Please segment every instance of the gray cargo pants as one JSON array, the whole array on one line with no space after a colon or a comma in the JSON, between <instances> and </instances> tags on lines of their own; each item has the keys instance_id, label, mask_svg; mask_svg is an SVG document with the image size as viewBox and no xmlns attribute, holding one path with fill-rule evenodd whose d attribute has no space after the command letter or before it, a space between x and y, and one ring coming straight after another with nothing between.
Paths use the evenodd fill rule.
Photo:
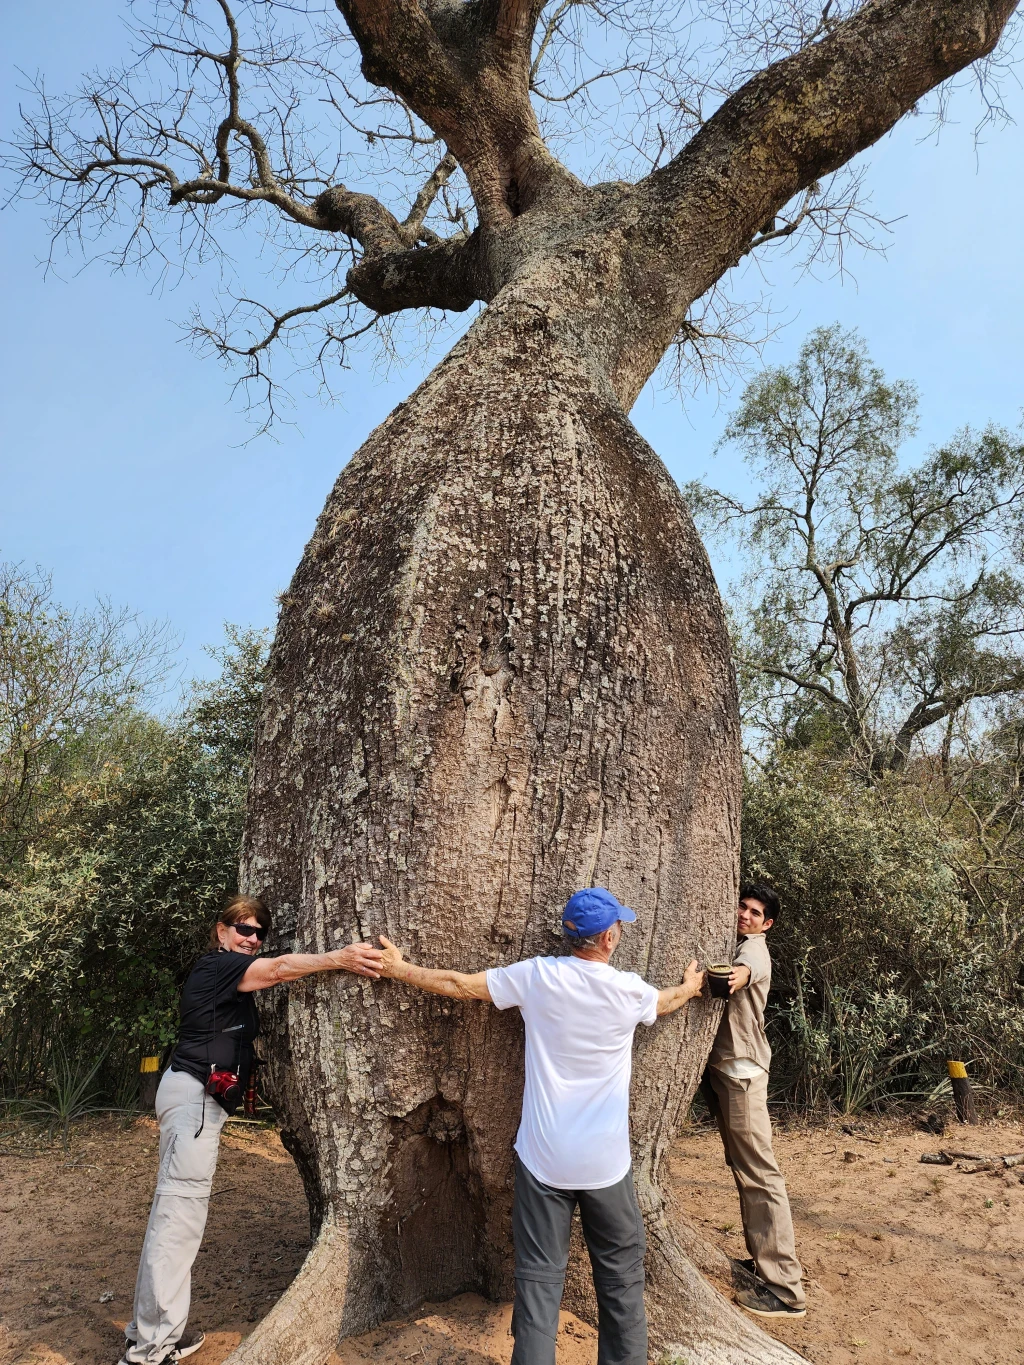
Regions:
<instances>
[{"instance_id":1,"label":"gray cargo pants","mask_svg":"<svg viewBox=\"0 0 1024 1365\"><path fill-rule=\"evenodd\" d=\"M514 1347L511 1365L554 1365L561 1298L569 1253L571 1221L574 1208L579 1205L583 1233L589 1250L599 1311L598 1365L648 1365L648 1337L644 1301L644 1262L646 1239L630 1170L618 1184L600 1189L573 1191L550 1187L537 1180L516 1157L513 1228L515 1252L515 1295L512 1320Z\"/></svg>"},{"instance_id":2,"label":"gray cargo pants","mask_svg":"<svg viewBox=\"0 0 1024 1365\"><path fill-rule=\"evenodd\" d=\"M133 1317L125 1332L131 1343L123 1358L134 1365L158 1365L165 1360L186 1327L190 1304L191 1270L203 1237L221 1133L228 1114L210 1097L204 1097L204 1085L185 1072L165 1071L157 1091L156 1108L160 1132L160 1158L156 1189L142 1251L136 1284Z\"/></svg>"}]
</instances>

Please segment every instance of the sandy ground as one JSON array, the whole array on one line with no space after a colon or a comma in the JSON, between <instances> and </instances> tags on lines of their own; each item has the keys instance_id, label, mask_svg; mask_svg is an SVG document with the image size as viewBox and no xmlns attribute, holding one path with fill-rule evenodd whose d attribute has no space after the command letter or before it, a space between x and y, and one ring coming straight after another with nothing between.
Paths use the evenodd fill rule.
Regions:
<instances>
[{"instance_id":1,"label":"sandy ground","mask_svg":"<svg viewBox=\"0 0 1024 1365\"><path fill-rule=\"evenodd\" d=\"M777 1146L791 1191L800 1253L805 1263L810 1313L803 1322L768 1324L770 1329L819 1365L899 1361L947 1365L1024 1365L1024 1184L1010 1172L994 1176L918 1164L920 1153L944 1144L992 1153L1024 1150L1022 1126L1002 1119L971 1129L954 1128L941 1140L905 1124L861 1123L849 1134L839 1126L792 1126L777 1132ZM95 1120L76 1132L70 1152L36 1149L30 1132L9 1126L0 1132L0 1365L113 1365L118 1360L155 1173L156 1126L141 1118L125 1130L117 1121ZM218 1365L289 1283L308 1248L308 1225L299 1177L273 1131L231 1123L226 1130L206 1238L195 1269L192 1321L209 1333L194 1365ZM508 1365L510 1308L465 1295L342 1344L335 1365ZM736 1196L715 1133L694 1128L679 1140L669 1159L669 1179L680 1208L732 1256L743 1255ZM597 1340L591 1328L565 1315L559 1342L559 1365L595 1365Z\"/></svg>"}]
</instances>

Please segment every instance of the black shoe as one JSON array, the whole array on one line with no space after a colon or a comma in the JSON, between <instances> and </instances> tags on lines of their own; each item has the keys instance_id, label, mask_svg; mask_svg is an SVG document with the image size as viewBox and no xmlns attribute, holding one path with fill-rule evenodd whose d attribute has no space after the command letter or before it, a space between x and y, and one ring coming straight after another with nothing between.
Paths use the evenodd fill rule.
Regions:
<instances>
[{"instance_id":1,"label":"black shoe","mask_svg":"<svg viewBox=\"0 0 1024 1365\"><path fill-rule=\"evenodd\" d=\"M751 1276L757 1277L757 1273L756 1264L753 1258L746 1258L742 1259L735 1259L731 1262L734 1268L738 1268Z\"/></svg>"},{"instance_id":2,"label":"black shoe","mask_svg":"<svg viewBox=\"0 0 1024 1365\"><path fill-rule=\"evenodd\" d=\"M766 1286L755 1290L740 1291L736 1296L736 1302L745 1309L759 1316L770 1317L802 1318L806 1316L806 1309L791 1307L779 1298L772 1290Z\"/></svg>"}]
</instances>

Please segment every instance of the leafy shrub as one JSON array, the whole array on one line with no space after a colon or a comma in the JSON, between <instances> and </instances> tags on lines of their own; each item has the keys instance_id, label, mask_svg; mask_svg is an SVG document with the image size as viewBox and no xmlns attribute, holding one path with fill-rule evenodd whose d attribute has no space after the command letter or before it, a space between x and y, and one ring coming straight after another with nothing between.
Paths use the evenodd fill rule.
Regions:
<instances>
[{"instance_id":1,"label":"leafy shrub","mask_svg":"<svg viewBox=\"0 0 1024 1365\"><path fill-rule=\"evenodd\" d=\"M224 895L236 882L248 769L248 745L259 700L266 645L260 632L234 633L227 649L218 653L224 670L217 681L195 686L183 714L170 724L135 715L120 733L106 735L106 762L65 791L65 804L46 843L34 845L0 887L0 1057L3 1089L10 1092L40 1084L53 1065L52 1040L78 1053L110 1051L108 1091L141 1052L156 1051L173 1037L178 995Z\"/></svg>"},{"instance_id":2,"label":"leafy shrub","mask_svg":"<svg viewBox=\"0 0 1024 1365\"><path fill-rule=\"evenodd\" d=\"M744 875L770 881L780 892L784 911L770 936L774 968L769 1027L775 1054L773 1082L784 1095L801 1104L830 1104L847 1113L887 1099L930 1093L943 1079L947 1057L962 1058L980 1081L1024 1089L1024 994L1018 984L1021 962L1013 973L997 970L1000 947L986 925L984 910L962 893L963 850L952 833L930 818L918 791L899 779L869 785L844 765L824 762L820 753L788 754L747 786L743 828Z\"/></svg>"}]
</instances>

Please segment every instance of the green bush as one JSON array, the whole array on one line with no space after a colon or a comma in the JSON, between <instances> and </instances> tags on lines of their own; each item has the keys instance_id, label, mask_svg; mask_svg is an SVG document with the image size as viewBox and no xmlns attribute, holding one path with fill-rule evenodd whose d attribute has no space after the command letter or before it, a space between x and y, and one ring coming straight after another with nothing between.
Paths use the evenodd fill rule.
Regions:
<instances>
[{"instance_id":1,"label":"green bush","mask_svg":"<svg viewBox=\"0 0 1024 1365\"><path fill-rule=\"evenodd\" d=\"M259 702L265 647L261 633L236 633L220 657L223 672L217 681L194 687L183 714L170 724L135 715L104 737L105 761L63 792L63 807L46 842L33 845L0 887L0 1088L9 1094L40 1086L52 1067L53 1041L84 1057L109 1050L107 1089L113 1091L141 1052L157 1051L174 1036L179 991L226 891L235 888L247 780L249 746Z\"/></svg>"},{"instance_id":2,"label":"green bush","mask_svg":"<svg viewBox=\"0 0 1024 1365\"><path fill-rule=\"evenodd\" d=\"M962 1058L981 1082L1024 1090L1024 995L1019 986L1021 962L1008 974L982 908L962 893L963 850L954 835L930 818L919 790L898 779L870 785L843 765L824 761L820 753L791 754L748 783L743 818L743 875L770 881L781 894L783 911L770 939L774 967L769 1026L774 1053L773 1082L778 1094L800 1104L828 1104L847 1112L901 1097L925 1097L942 1084L947 1057Z\"/></svg>"}]
</instances>

